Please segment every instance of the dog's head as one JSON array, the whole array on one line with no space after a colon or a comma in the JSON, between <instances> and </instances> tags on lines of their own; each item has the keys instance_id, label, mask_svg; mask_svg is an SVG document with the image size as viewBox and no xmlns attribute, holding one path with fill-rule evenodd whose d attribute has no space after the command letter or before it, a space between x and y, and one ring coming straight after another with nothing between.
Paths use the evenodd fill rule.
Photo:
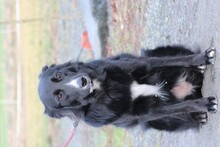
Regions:
<instances>
[{"instance_id":1,"label":"dog's head","mask_svg":"<svg viewBox=\"0 0 220 147\"><path fill-rule=\"evenodd\" d=\"M93 91L93 85L92 80L88 74L79 68L82 63L76 63L68 62L68 63L57 65L51 65L50 67L46 66L42 69L42 72L39 77L38 93L41 100L45 107L45 113L52 117L58 118L69 115L68 114L69 110L75 110L84 106L88 104L88 100L87 98Z\"/></svg>"}]
</instances>

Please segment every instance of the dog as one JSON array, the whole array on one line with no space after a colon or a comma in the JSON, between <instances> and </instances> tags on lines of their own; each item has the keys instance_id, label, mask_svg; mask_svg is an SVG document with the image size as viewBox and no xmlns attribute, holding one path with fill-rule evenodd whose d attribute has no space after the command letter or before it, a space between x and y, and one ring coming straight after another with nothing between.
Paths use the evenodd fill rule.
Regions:
<instances>
[{"instance_id":1,"label":"dog","mask_svg":"<svg viewBox=\"0 0 220 147\"><path fill-rule=\"evenodd\" d=\"M136 56L129 54L122 54L106 58L85 63L81 62L69 62L62 64L47 66L43 67L39 79L38 91L40 99L45 107L45 113L52 118L57 118L68 117L72 120L75 116L90 125L97 127L108 125L114 125L118 127L130 128L139 125L145 128L153 128L158 130L171 131L184 130L190 128L197 128L207 123L208 112L214 114L217 110L217 100L214 96L206 97L202 97L201 88L203 84L204 73L206 65L213 64L215 55L215 49L211 48L202 53L195 53L183 46L163 46L150 50L142 50L142 56Z\"/></svg>"}]
</instances>

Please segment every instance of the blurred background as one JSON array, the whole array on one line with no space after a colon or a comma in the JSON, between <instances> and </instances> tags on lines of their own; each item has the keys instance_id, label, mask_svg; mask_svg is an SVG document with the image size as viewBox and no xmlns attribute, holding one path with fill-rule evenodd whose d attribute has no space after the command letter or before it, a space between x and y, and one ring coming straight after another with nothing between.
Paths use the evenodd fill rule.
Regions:
<instances>
[{"instance_id":1,"label":"blurred background","mask_svg":"<svg viewBox=\"0 0 220 147\"><path fill-rule=\"evenodd\" d=\"M38 76L41 70L42 66L54 63L62 63L71 60L87 61L124 52L128 52L138 55L140 48L153 48L160 45L175 44L182 44L192 47L200 45L202 52L209 47L212 39L215 47L219 47L220 39L219 35L220 23L220 9L218 8L220 2L212 0L196 1L187 0L183 1L141 0L61 0L0 0L0 147L58 147L62 145L68 136L72 127L72 122L66 118L59 120L52 119L43 114L44 110L37 93ZM176 133L160 132L153 130L143 131L139 128L130 129L126 130L110 126L98 128L94 128L81 122L72 141L70 146L87 147L108 147L135 146L139 147L148 146L159 146L163 147L170 146L189 147L202 146L219 147L220 143L217 138L220 134L219 123L219 114L209 118L210 123L197 132L191 130ZM217 56L215 65L208 69L205 74L205 78L203 91L205 95L212 95L217 96L219 94L219 75L220 70L219 61L219 57Z\"/></svg>"},{"instance_id":2,"label":"blurred background","mask_svg":"<svg viewBox=\"0 0 220 147\"><path fill-rule=\"evenodd\" d=\"M60 63L78 59L82 61L86 61L106 55L108 49L108 54L112 54L112 47L106 45L109 37L109 28L106 23L111 24L112 16L108 15L111 10L111 4L104 0L89 1L87 0L55 0L1 0L0 3L0 117L0 147L13 147L18 146L35 147L60 146L68 136L72 126L68 119L60 120L51 119L43 114L44 108L39 100L37 92L38 76L42 67L47 64ZM85 126L76 137L78 136L78 141L74 141L76 145L81 146L98 145L102 146L108 143L116 142L112 140L118 140L117 136L123 136L123 131L106 128L100 129L98 132ZM122 10L121 15L126 15L126 10ZM120 17L121 21L130 21ZM119 41L112 38L117 44ZM118 143L121 141L115 141Z\"/></svg>"}]
</instances>

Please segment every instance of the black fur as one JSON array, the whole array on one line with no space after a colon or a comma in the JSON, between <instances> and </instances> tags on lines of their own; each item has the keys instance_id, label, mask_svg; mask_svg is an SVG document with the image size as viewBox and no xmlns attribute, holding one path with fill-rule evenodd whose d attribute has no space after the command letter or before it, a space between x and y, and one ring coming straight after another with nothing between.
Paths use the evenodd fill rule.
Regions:
<instances>
[{"instance_id":1,"label":"black fur","mask_svg":"<svg viewBox=\"0 0 220 147\"><path fill-rule=\"evenodd\" d=\"M201 92L202 83L203 79L203 75L197 67L197 66L211 63L214 57L209 55L210 49L205 53L200 53L196 54L189 50L181 46L167 46L157 48L153 50L142 50L142 57L138 57L128 54L124 54L100 60L96 60L88 63L70 62L58 65L53 65L49 67L44 67L39 78L39 87L38 89L40 98L45 107L45 113L52 117L56 118L67 117L72 118L74 113L79 118L83 120L87 123L93 126L101 126L110 124L121 127L132 127L137 125L141 125L147 128L152 128L170 131L197 127L205 121L204 118L200 118L201 114L206 114L206 111L215 112L217 103L215 98L211 97L207 98L203 98ZM141 95L132 99L131 85L136 81L138 84L161 85L161 90L166 93L164 96L152 95L145 96ZM179 78L185 76L187 81L195 87L191 94L179 100L170 90L175 87ZM72 79L75 83L76 87L67 85ZM99 88L93 89L96 81L100 83Z\"/></svg>"}]
</instances>

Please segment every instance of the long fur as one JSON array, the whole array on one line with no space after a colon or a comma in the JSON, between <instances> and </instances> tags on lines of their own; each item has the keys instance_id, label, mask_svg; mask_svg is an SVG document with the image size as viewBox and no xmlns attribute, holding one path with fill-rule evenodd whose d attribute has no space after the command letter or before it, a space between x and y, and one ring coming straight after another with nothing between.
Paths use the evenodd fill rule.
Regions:
<instances>
[{"instance_id":1,"label":"long fur","mask_svg":"<svg viewBox=\"0 0 220 147\"><path fill-rule=\"evenodd\" d=\"M146 128L152 128L169 131L180 130L190 128L197 128L201 123L205 123L207 116L206 112L207 108L202 106L197 108L197 103L204 103L201 90L203 79L203 73L195 66L173 66L152 67L140 61L144 58L168 58L163 62L168 62L169 58L174 57L180 57L194 55L194 53L182 46L167 46L165 47L159 47L153 50L142 50L142 57L138 57L128 54L123 54L99 60L92 61L87 63L75 62L77 63L69 62L58 65L53 65L49 67L44 67L39 77L39 87L38 89L40 98L45 107L45 113L51 117L57 118L66 117L66 116L71 118L73 114L87 123L97 127L110 124L120 127L132 127L140 124ZM158 65L163 63L158 59ZM186 108L192 105L189 110ZM217 108L214 106L209 109ZM131 62L133 64L125 64Z\"/></svg>"}]
</instances>

